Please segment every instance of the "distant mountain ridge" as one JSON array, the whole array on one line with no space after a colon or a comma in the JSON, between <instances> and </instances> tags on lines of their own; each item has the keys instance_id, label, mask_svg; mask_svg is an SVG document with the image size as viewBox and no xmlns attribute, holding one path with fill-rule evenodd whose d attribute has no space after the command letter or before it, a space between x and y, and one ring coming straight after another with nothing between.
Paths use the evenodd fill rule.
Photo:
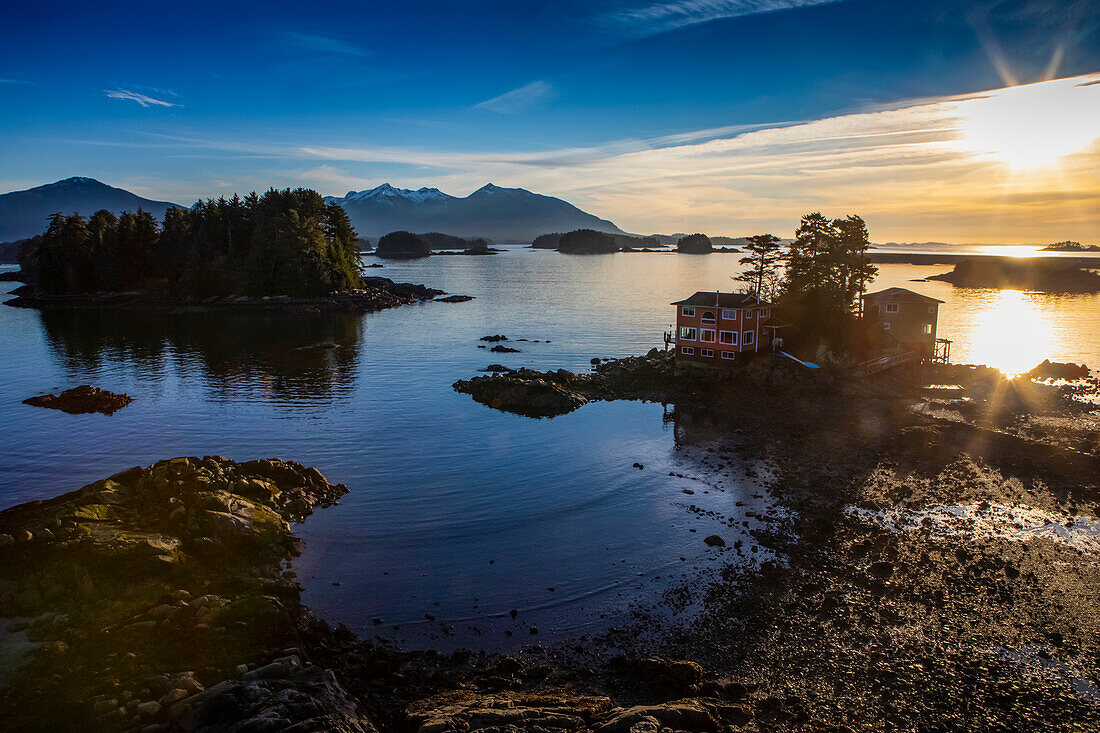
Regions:
<instances>
[{"instance_id":1,"label":"distant mountain ridge","mask_svg":"<svg viewBox=\"0 0 1100 733\"><path fill-rule=\"evenodd\" d=\"M0 195L0 242L22 239L42 233L46 229L49 216L58 212L66 214L78 213L87 217L103 208L117 214L125 211L145 210L161 220L169 207L186 208L173 203L146 199L123 189L110 186L92 178L84 177L71 177L53 183Z\"/></svg>"},{"instance_id":2,"label":"distant mountain ridge","mask_svg":"<svg viewBox=\"0 0 1100 733\"><path fill-rule=\"evenodd\" d=\"M450 196L436 188L402 189L385 183L374 188L361 191L350 191L343 197L325 197L326 202L338 204L344 208L360 236L374 238L396 230L433 231L464 237L485 237L497 242L530 242L540 234L586 228L617 234L625 233L612 222L587 213L564 200L531 192L521 188L503 188L490 183L465 197Z\"/></svg>"}]
</instances>

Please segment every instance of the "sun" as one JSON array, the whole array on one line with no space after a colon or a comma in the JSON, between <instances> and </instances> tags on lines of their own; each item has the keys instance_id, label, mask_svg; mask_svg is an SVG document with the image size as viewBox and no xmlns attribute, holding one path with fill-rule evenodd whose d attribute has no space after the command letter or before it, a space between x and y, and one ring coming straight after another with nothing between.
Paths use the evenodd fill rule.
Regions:
<instances>
[{"instance_id":1,"label":"sun","mask_svg":"<svg viewBox=\"0 0 1100 733\"><path fill-rule=\"evenodd\" d=\"M962 122L962 137L958 144L965 150L1000 161L1015 169L1056 167L1064 156L1080 152L1100 137L1100 77L1077 77L1004 88L958 102L957 110Z\"/></svg>"}]
</instances>

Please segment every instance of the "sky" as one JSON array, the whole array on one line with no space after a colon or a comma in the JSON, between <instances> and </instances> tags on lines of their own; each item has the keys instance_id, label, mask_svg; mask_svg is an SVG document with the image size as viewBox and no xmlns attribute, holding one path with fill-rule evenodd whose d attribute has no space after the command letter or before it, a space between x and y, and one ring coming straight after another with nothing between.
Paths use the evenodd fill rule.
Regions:
<instances>
[{"instance_id":1,"label":"sky","mask_svg":"<svg viewBox=\"0 0 1100 733\"><path fill-rule=\"evenodd\" d=\"M1090 0L590 0L381 3L184 3L25 3L6 9L0 29L0 191L21 189L80 174L153 198L187 204L204 197L303 185L335 196L387 182L409 188L432 186L463 196L489 182L562 197L635 233L696 231L737 236L768 231L789 237L803 213L863 214L875 241L1011 242L1100 241L1100 4Z\"/></svg>"}]
</instances>

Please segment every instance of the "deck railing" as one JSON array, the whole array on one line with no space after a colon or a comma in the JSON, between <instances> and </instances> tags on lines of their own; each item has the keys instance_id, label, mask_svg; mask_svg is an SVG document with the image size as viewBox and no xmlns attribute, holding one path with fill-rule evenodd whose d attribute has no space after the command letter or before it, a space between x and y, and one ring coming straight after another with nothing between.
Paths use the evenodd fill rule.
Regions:
<instances>
[{"instance_id":1,"label":"deck railing","mask_svg":"<svg viewBox=\"0 0 1100 733\"><path fill-rule=\"evenodd\" d=\"M917 360L919 357L919 353L912 351L897 353L869 360L858 364L856 368L857 373L863 375L869 375L875 373Z\"/></svg>"}]
</instances>

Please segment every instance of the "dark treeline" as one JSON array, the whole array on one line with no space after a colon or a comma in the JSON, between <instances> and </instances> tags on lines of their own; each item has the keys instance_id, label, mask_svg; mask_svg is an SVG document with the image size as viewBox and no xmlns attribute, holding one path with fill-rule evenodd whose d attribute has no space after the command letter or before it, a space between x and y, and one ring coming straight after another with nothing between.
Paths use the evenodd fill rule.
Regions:
<instances>
[{"instance_id":1,"label":"dark treeline","mask_svg":"<svg viewBox=\"0 0 1100 733\"><path fill-rule=\"evenodd\" d=\"M611 238L617 249L655 248L663 246L654 236L641 237L623 234L601 233ZM531 247L537 249L559 249L562 238L567 234L558 232L539 235L533 240ZM594 231L589 229L575 230L586 233Z\"/></svg>"},{"instance_id":2,"label":"dark treeline","mask_svg":"<svg viewBox=\"0 0 1100 733\"><path fill-rule=\"evenodd\" d=\"M317 192L306 189L270 190L260 197L254 192L245 197L211 199L198 202L190 209L169 208L161 225L147 212L115 214L104 210L89 216L53 214L45 233L34 238L21 250L20 262L28 281L42 293L61 294L138 290L184 296L267 295L321 295L360 286L357 237L342 207L325 204Z\"/></svg>"},{"instance_id":3,"label":"dark treeline","mask_svg":"<svg viewBox=\"0 0 1100 733\"><path fill-rule=\"evenodd\" d=\"M798 326L798 333L792 340L806 344L827 343L842 349L858 348L866 338L864 325L855 316L859 313L860 297L878 272L867 255L870 244L865 220L858 216L830 219L819 213L812 213L803 217L792 241L785 247L779 238L766 234L749 237L744 246L748 254L739 261L748 268L732 279L745 283L745 292L755 292L763 298L776 302L783 317Z\"/></svg>"}]
</instances>

